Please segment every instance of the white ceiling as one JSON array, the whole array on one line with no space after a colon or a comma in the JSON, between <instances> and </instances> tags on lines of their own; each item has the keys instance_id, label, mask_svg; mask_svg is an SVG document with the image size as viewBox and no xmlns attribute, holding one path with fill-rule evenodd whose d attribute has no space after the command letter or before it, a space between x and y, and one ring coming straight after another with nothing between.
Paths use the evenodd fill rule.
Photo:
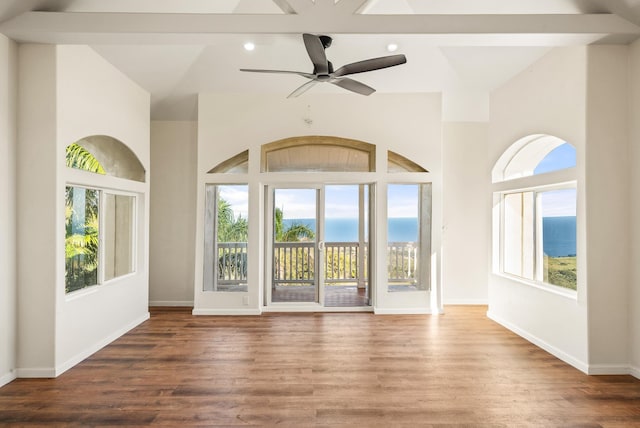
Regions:
<instances>
[{"instance_id":1,"label":"white ceiling","mask_svg":"<svg viewBox=\"0 0 640 428\"><path fill-rule=\"evenodd\" d=\"M389 54L384 47L393 41L408 58L406 65L357 75L357 79L383 93L406 92L443 92L444 120L486 120L488 115L488 94L555 46L578 45L602 42L627 43L640 35L640 0L340 0L287 0L0 0L0 31L21 42L77 43L88 44L107 60L152 94L152 118L168 120L196 119L196 94L200 92L262 92L286 95L304 82L304 78L294 75L276 75L241 73L238 68L263 68L311 72L312 68L299 33L305 31L333 35L334 43L326 52L336 68L350 62ZM339 92L343 90L325 83L314 87L309 93ZM257 48L249 53L241 47L247 41L255 42Z\"/></svg>"}]
</instances>

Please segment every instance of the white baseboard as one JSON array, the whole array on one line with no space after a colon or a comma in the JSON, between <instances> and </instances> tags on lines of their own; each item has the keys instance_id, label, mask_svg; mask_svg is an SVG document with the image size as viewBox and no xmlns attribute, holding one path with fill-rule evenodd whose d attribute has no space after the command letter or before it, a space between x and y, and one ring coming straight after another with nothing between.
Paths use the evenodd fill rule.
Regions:
<instances>
[{"instance_id":1,"label":"white baseboard","mask_svg":"<svg viewBox=\"0 0 640 428\"><path fill-rule=\"evenodd\" d=\"M488 311L486 316L511 331L553 355L559 359L581 371L586 374L589 374L589 365L586 363L572 356L550 344L536 336L531 334L515 325L497 316L490 311Z\"/></svg>"},{"instance_id":2,"label":"white baseboard","mask_svg":"<svg viewBox=\"0 0 640 428\"><path fill-rule=\"evenodd\" d=\"M16 376L19 378L56 378L56 371L53 367L51 368L20 368L16 369Z\"/></svg>"},{"instance_id":3,"label":"white baseboard","mask_svg":"<svg viewBox=\"0 0 640 428\"><path fill-rule=\"evenodd\" d=\"M1 387L11 382L17 378L16 372L17 371L13 370L12 371L1 376L0 377L0 387Z\"/></svg>"},{"instance_id":4,"label":"white baseboard","mask_svg":"<svg viewBox=\"0 0 640 428\"><path fill-rule=\"evenodd\" d=\"M630 367L626 364L590 364L588 368L588 375L627 375L631 373Z\"/></svg>"},{"instance_id":5,"label":"white baseboard","mask_svg":"<svg viewBox=\"0 0 640 428\"><path fill-rule=\"evenodd\" d=\"M149 306L152 307L189 307L193 308L194 304L193 300L189 301L149 301Z\"/></svg>"},{"instance_id":6,"label":"white baseboard","mask_svg":"<svg viewBox=\"0 0 640 428\"><path fill-rule=\"evenodd\" d=\"M488 305L488 299L484 298L486 299L444 299L443 302L444 305Z\"/></svg>"},{"instance_id":7,"label":"white baseboard","mask_svg":"<svg viewBox=\"0 0 640 428\"><path fill-rule=\"evenodd\" d=\"M197 309L193 308L192 314L197 316L204 315L226 315L237 316L244 315L242 316L251 315L261 315L260 309L249 309L251 308L243 309Z\"/></svg>"},{"instance_id":8,"label":"white baseboard","mask_svg":"<svg viewBox=\"0 0 640 428\"><path fill-rule=\"evenodd\" d=\"M65 362L55 367L54 377L58 376L90 356L107 345L142 323L150 318L150 314L147 312L142 316L120 329L105 338L92 346L77 354ZM20 377L24 377L21 374Z\"/></svg>"},{"instance_id":9,"label":"white baseboard","mask_svg":"<svg viewBox=\"0 0 640 428\"><path fill-rule=\"evenodd\" d=\"M374 308L374 313L377 315L418 315L431 314L434 312L429 308L422 307L418 308Z\"/></svg>"},{"instance_id":10,"label":"white baseboard","mask_svg":"<svg viewBox=\"0 0 640 428\"><path fill-rule=\"evenodd\" d=\"M640 379L640 367L631 366L629 369L629 374L633 376L638 379Z\"/></svg>"}]
</instances>

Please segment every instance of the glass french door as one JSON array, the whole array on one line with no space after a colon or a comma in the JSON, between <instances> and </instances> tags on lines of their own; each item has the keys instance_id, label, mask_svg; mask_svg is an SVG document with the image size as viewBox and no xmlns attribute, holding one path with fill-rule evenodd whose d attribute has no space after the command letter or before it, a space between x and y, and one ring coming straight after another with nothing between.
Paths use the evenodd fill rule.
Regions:
<instances>
[{"instance_id":1,"label":"glass french door","mask_svg":"<svg viewBox=\"0 0 640 428\"><path fill-rule=\"evenodd\" d=\"M273 267L272 272L271 303L293 302L302 303L318 303L320 299L320 264L322 242L319 238L322 230L319 212L321 197L321 188L273 188L272 259Z\"/></svg>"},{"instance_id":2,"label":"glass french door","mask_svg":"<svg viewBox=\"0 0 640 428\"><path fill-rule=\"evenodd\" d=\"M324 307L363 307L371 305L371 293L369 269L370 186L363 184L326 185L299 187L270 187L268 191L270 218L270 248L271 274L266 292L265 303L272 306L293 305Z\"/></svg>"}]
</instances>

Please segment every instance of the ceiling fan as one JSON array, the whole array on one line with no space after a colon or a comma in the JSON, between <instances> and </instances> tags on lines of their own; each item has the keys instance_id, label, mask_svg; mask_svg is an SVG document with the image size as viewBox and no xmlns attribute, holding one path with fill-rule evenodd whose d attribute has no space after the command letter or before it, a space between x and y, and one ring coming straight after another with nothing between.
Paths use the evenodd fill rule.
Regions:
<instances>
[{"instance_id":1,"label":"ceiling fan","mask_svg":"<svg viewBox=\"0 0 640 428\"><path fill-rule=\"evenodd\" d=\"M307 52L314 66L313 73L307 73L295 71L255 69L240 69L240 71L249 72L284 74L294 74L302 76L310 80L290 93L287 98L298 97L319 82L327 82L356 93L369 96L376 90L360 82L345 76L396 66L406 63L405 55L394 55L370 59L352 63L343 66L334 71L332 63L327 60L325 49L331 46L332 38L325 35L316 35L304 33L303 38Z\"/></svg>"}]
</instances>

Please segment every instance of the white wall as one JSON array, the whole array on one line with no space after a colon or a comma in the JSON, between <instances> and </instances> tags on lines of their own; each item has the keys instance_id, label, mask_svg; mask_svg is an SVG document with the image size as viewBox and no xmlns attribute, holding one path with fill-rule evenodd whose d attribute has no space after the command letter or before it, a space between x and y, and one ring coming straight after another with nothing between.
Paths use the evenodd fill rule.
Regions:
<instances>
[{"instance_id":1,"label":"white wall","mask_svg":"<svg viewBox=\"0 0 640 428\"><path fill-rule=\"evenodd\" d=\"M588 369L586 276L579 260L586 260L585 235L585 189L584 185L586 92L586 48L556 48L493 93L491 97L491 117L489 131L489 162L492 167L505 149L521 137L541 133L553 135L572 143L577 148L578 192L578 288L577 299L563 296L489 272L489 316L528 339L584 371Z\"/></svg>"},{"instance_id":2,"label":"white wall","mask_svg":"<svg viewBox=\"0 0 640 428\"><path fill-rule=\"evenodd\" d=\"M152 121L151 126L151 161L154 173L151 181L150 228L150 306L193 306L195 257L194 253L197 176L197 123L185 121Z\"/></svg>"},{"instance_id":3,"label":"white wall","mask_svg":"<svg viewBox=\"0 0 640 428\"><path fill-rule=\"evenodd\" d=\"M17 44L0 34L0 93L4 94L0 99L0 386L12 380L15 376L17 344L16 330L17 330L16 240L15 224L16 218L16 160L17 136L16 131L17 121Z\"/></svg>"},{"instance_id":4,"label":"white wall","mask_svg":"<svg viewBox=\"0 0 640 428\"><path fill-rule=\"evenodd\" d=\"M443 127L443 270L443 296L444 304L488 304L488 290L486 280L489 265L490 215L490 166L487 159L488 124L480 122L444 122Z\"/></svg>"},{"instance_id":5,"label":"white wall","mask_svg":"<svg viewBox=\"0 0 640 428\"><path fill-rule=\"evenodd\" d=\"M586 186L587 256L587 270L589 342L589 364L591 373L626 373L628 368L628 297L630 259L629 220L629 185L627 99L628 48L624 46L601 46L589 46L587 53L587 77L586 156L585 169Z\"/></svg>"},{"instance_id":6,"label":"white wall","mask_svg":"<svg viewBox=\"0 0 640 428\"><path fill-rule=\"evenodd\" d=\"M210 309L216 313L255 313L260 311L262 283L264 276L262 263L264 247L262 243L264 236L260 220L263 203L263 191L261 187L265 180L278 180L282 183L291 182L310 182L321 183L327 180L335 182L358 179L368 183L377 182L379 222L384 222L386 213L386 157L387 150L392 150L411 159L431 172L410 175L417 180L431 181L433 185L433 237L432 241L434 282L433 287L439 287L441 247L442 199L441 104L440 94L376 94L370 97L361 97L350 94L332 95L307 94L303 97L288 100L283 95L227 94L200 94L199 101L198 161L198 201L196 213L198 227L196 231L195 312L200 313ZM239 178L230 174L215 178L233 183L245 180L250 183L249 225L250 257L259 263L249 263L249 293L222 293L202 292L202 266L204 195L204 183L209 179L206 174L213 166L249 148L249 175ZM304 135L327 135L360 140L377 146L377 172L355 176L351 173L333 174L283 174L267 177L259 173L260 145L289 137ZM405 310L410 311L430 309L430 296L427 292L405 293L388 293L382 281L378 281L378 294L376 298L376 310L387 311ZM386 228L380 226L376 233L379 254L386 254ZM386 278L386 266L377 263L378 278ZM395 180L408 180L406 173L393 175ZM248 305L242 303L243 297L248 297Z\"/></svg>"},{"instance_id":7,"label":"white wall","mask_svg":"<svg viewBox=\"0 0 640 428\"><path fill-rule=\"evenodd\" d=\"M56 161L58 154L56 150L56 50L54 46L40 45L19 45L19 90L17 171L18 175L17 208L19 215L17 219L18 301L18 349L17 364L19 376L52 376L54 372L56 279L58 270L56 249L57 229L63 226L63 220L57 212Z\"/></svg>"},{"instance_id":8,"label":"white wall","mask_svg":"<svg viewBox=\"0 0 640 428\"><path fill-rule=\"evenodd\" d=\"M19 188L18 205L20 214L18 222L19 262L19 376L57 376L148 317L148 184L72 170L65 167L65 146L89 135L108 135L125 143L133 150L148 172L150 168L149 139L149 95L89 48L85 46L27 45L20 46ZM68 294L64 290L64 194L67 183L94 185L133 192L138 195L138 206L136 272L103 285ZM39 269L33 269L35 259Z\"/></svg>"},{"instance_id":9,"label":"white wall","mask_svg":"<svg viewBox=\"0 0 640 428\"><path fill-rule=\"evenodd\" d=\"M57 46L57 158L59 169L58 173L57 194L58 213L64 213L64 189L71 172L64 166L65 148L68 144L90 135L106 135L116 138L128 146L136 155L148 173L150 169L150 95L87 46ZM149 202L149 178L146 183L126 182L118 188L138 192L137 254L135 274L116 279L86 294L75 297L64 295L64 219L62 215L58 220L57 261L59 269L57 273L56 360L56 374L64 371L144 320L148 318L149 246Z\"/></svg>"},{"instance_id":10,"label":"white wall","mask_svg":"<svg viewBox=\"0 0 640 428\"><path fill-rule=\"evenodd\" d=\"M637 220L640 216L640 169L636 167L640 164L640 114L640 40L632 44L629 49L630 60L629 77L630 81L629 100L629 130L630 154L629 158L631 182L629 198L631 211L630 216L631 245L630 252L630 268L629 323L629 339L631 371L636 377L640 378L640 262L640 225Z\"/></svg>"}]
</instances>

